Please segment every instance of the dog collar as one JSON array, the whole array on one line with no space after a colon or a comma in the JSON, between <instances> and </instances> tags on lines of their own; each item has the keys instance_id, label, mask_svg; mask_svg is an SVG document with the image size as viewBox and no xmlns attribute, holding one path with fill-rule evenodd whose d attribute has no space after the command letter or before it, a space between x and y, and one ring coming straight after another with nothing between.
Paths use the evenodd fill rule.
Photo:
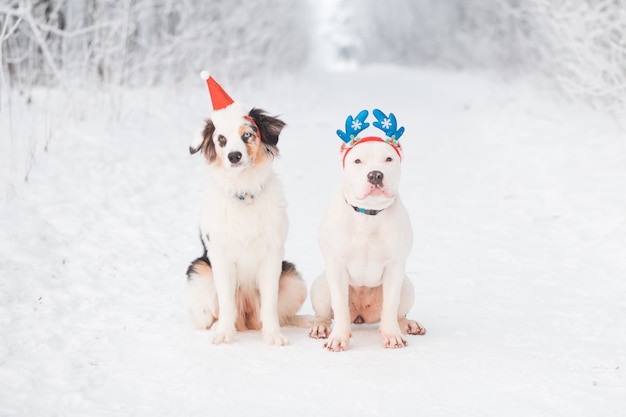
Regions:
<instances>
[{"instance_id":1,"label":"dog collar","mask_svg":"<svg viewBox=\"0 0 626 417\"><path fill-rule=\"evenodd\" d=\"M244 201L247 199L253 200L256 197L254 196L256 195L245 192L247 193L235 194L234 196L239 200Z\"/></svg>"},{"instance_id":2,"label":"dog collar","mask_svg":"<svg viewBox=\"0 0 626 417\"><path fill-rule=\"evenodd\" d=\"M236 193L235 192L234 197L241 201L243 201L249 203L253 202L256 197L262 192L264 187L262 186L255 192L257 193L247 192L242 192Z\"/></svg>"},{"instance_id":3,"label":"dog collar","mask_svg":"<svg viewBox=\"0 0 626 417\"><path fill-rule=\"evenodd\" d=\"M374 209L367 209L354 206L350 204L346 202L346 203L350 205L354 210L355 212L362 213L367 215L371 215L373 216L378 214L385 209L376 210Z\"/></svg>"}]
</instances>

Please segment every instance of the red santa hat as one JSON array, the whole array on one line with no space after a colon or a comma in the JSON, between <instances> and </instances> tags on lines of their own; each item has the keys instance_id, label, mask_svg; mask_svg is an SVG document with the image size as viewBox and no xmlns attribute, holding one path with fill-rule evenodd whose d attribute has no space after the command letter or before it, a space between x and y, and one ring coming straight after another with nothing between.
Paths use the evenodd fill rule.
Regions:
<instances>
[{"instance_id":1,"label":"red santa hat","mask_svg":"<svg viewBox=\"0 0 626 417\"><path fill-rule=\"evenodd\" d=\"M218 82L206 71L202 71L200 75L207 85L210 95L212 103L213 111L211 119L216 126L228 126L229 120L240 120L242 117L248 119L247 114L242 104L236 102L229 96ZM195 148L199 148L203 140L202 135L198 135L190 147Z\"/></svg>"},{"instance_id":2,"label":"red santa hat","mask_svg":"<svg viewBox=\"0 0 626 417\"><path fill-rule=\"evenodd\" d=\"M202 71L201 76L206 82L211 98L214 111L218 111L226 108L235 102L234 101L208 72L209 71Z\"/></svg>"}]
</instances>

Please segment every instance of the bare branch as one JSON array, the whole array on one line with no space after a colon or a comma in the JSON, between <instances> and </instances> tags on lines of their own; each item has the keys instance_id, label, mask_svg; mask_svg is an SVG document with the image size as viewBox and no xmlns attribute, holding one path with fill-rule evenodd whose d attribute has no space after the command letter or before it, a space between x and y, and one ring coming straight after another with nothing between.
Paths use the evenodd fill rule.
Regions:
<instances>
[{"instance_id":1,"label":"bare branch","mask_svg":"<svg viewBox=\"0 0 626 417\"><path fill-rule=\"evenodd\" d=\"M57 66L46 42L41 33L37 23L33 16L31 12L33 8L29 8L29 12L25 13L22 17L28 24L34 37L35 41L39 47L47 63L56 79L57 79L62 87L65 87L65 82Z\"/></svg>"}]
</instances>

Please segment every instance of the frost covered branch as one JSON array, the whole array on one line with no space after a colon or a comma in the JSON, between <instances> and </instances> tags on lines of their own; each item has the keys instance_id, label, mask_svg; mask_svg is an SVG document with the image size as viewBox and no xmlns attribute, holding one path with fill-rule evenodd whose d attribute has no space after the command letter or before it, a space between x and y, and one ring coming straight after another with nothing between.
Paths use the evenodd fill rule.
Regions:
<instances>
[{"instance_id":1,"label":"frost covered branch","mask_svg":"<svg viewBox=\"0 0 626 417\"><path fill-rule=\"evenodd\" d=\"M49 46L41 32L37 22L31 13L32 7L28 7L27 12L22 15L22 17L28 24L37 46L41 52L47 64L57 80L62 87L65 87L65 83L60 71L56 64L51 52L50 51Z\"/></svg>"},{"instance_id":2,"label":"frost covered branch","mask_svg":"<svg viewBox=\"0 0 626 417\"><path fill-rule=\"evenodd\" d=\"M343 13L352 17L341 25L343 32L347 25L352 36L350 58L362 62L393 62L408 65L427 65L492 68L523 73L540 72L553 79L567 95L584 100L603 110L610 111L626 108L626 0L496 0L489 2L481 0L391 0L387 2L363 0L358 2L339 1Z\"/></svg>"},{"instance_id":3,"label":"frost covered branch","mask_svg":"<svg viewBox=\"0 0 626 417\"><path fill-rule=\"evenodd\" d=\"M100 0L12 0L0 6L0 71L5 72L9 85L37 85L69 84L76 85L113 84L117 85L148 84L187 78L201 68L208 66L216 73L222 72L225 78L241 78L268 71L279 71L302 66L306 60L308 48L308 26L299 23L301 16L305 16L306 0L293 1L287 8L282 0L266 0L261 2L254 0L221 1L189 0L126 0L122 1Z\"/></svg>"},{"instance_id":4,"label":"frost covered branch","mask_svg":"<svg viewBox=\"0 0 626 417\"><path fill-rule=\"evenodd\" d=\"M544 71L552 74L566 93L573 96L582 97L598 108L610 111L623 108L626 104L626 2L616 1L562 2L558 8L543 0L533 0L533 10L538 34L549 42L538 42L534 43L538 55L542 57Z\"/></svg>"}]
</instances>

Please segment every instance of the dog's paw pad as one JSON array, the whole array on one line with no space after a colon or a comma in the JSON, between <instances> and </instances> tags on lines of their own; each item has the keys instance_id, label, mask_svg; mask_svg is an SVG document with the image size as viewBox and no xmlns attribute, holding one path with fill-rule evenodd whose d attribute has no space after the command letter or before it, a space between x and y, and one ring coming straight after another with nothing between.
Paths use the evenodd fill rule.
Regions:
<instances>
[{"instance_id":1,"label":"dog's paw pad","mask_svg":"<svg viewBox=\"0 0 626 417\"><path fill-rule=\"evenodd\" d=\"M422 335L426 334L426 330L424 326L422 326L418 321L406 319L400 322L402 333L406 334L415 335Z\"/></svg>"},{"instance_id":2,"label":"dog's paw pad","mask_svg":"<svg viewBox=\"0 0 626 417\"><path fill-rule=\"evenodd\" d=\"M349 343L349 338L332 337L332 334L328 341L323 344L324 348L329 351L336 352L344 351L348 349Z\"/></svg>"},{"instance_id":3,"label":"dog's paw pad","mask_svg":"<svg viewBox=\"0 0 626 417\"><path fill-rule=\"evenodd\" d=\"M406 340L400 335L394 335L390 336L383 336L382 340L383 342L383 346L386 348L392 348L392 349L405 347L407 344Z\"/></svg>"},{"instance_id":4,"label":"dog's paw pad","mask_svg":"<svg viewBox=\"0 0 626 417\"><path fill-rule=\"evenodd\" d=\"M269 334L265 334L264 337L265 342L270 345L275 346L284 346L289 344L288 339L280 333L273 333Z\"/></svg>"},{"instance_id":5,"label":"dog's paw pad","mask_svg":"<svg viewBox=\"0 0 626 417\"><path fill-rule=\"evenodd\" d=\"M216 345L221 344L228 344L232 342L233 338L233 337L232 333L222 332L216 332L213 337L212 339L212 343Z\"/></svg>"},{"instance_id":6,"label":"dog's paw pad","mask_svg":"<svg viewBox=\"0 0 626 417\"><path fill-rule=\"evenodd\" d=\"M309 334L310 338L321 339L327 339L330 333L330 329L327 325L323 324L316 324L310 329Z\"/></svg>"}]
</instances>

